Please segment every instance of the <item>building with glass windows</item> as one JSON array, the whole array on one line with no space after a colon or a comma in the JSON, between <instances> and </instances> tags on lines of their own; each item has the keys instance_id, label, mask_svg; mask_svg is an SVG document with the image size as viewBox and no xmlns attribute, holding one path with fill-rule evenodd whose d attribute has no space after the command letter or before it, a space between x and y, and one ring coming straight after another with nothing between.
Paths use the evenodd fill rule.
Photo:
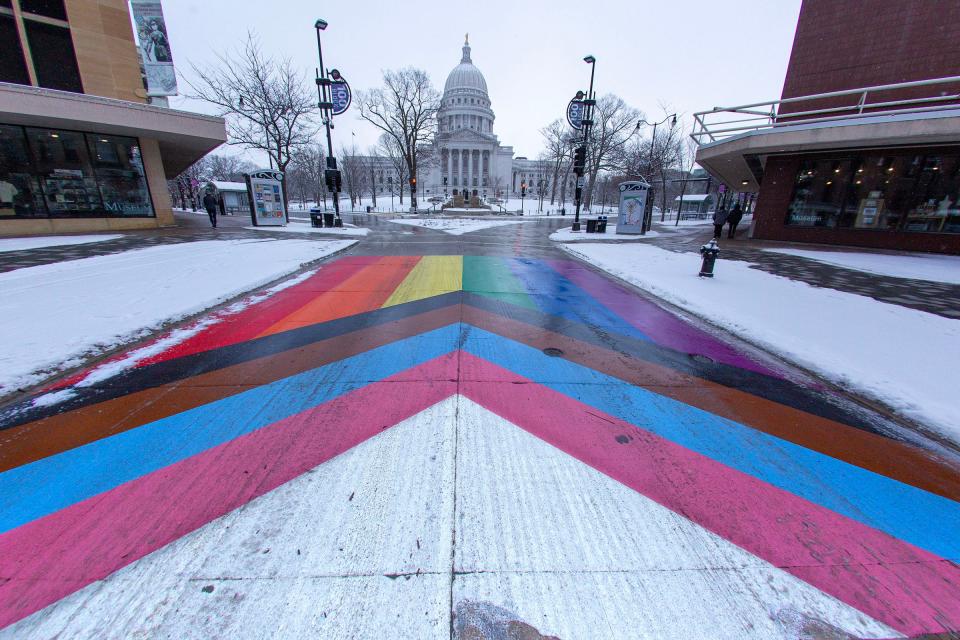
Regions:
<instances>
[{"instance_id":1,"label":"building with glass windows","mask_svg":"<svg viewBox=\"0 0 960 640\"><path fill-rule=\"evenodd\" d=\"M951 253L960 253L960 3L941 1L878 4L871 0L803 0L781 100L714 109L696 114L694 136L700 144L697 162L733 190L759 192L751 233L756 238Z\"/></svg>"},{"instance_id":2,"label":"building with glass windows","mask_svg":"<svg viewBox=\"0 0 960 640\"><path fill-rule=\"evenodd\" d=\"M223 119L149 105L126 0L0 0L0 37L3 43L0 58L0 235L20 235L77 231L149 228L174 224L166 181L227 140Z\"/></svg>"}]
</instances>

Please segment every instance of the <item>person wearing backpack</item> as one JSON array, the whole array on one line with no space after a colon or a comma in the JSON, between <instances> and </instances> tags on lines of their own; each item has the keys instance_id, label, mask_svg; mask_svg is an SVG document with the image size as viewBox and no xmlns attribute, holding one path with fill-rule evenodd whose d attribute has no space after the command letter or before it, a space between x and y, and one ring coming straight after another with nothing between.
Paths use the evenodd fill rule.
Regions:
<instances>
[{"instance_id":1,"label":"person wearing backpack","mask_svg":"<svg viewBox=\"0 0 960 640\"><path fill-rule=\"evenodd\" d=\"M724 206L715 211L713 216L714 232L714 238L719 239L722 234L723 227L728 218L728 213Z\"/></svg>"},{"instance_id":2,"label":"person wearing backpack","mask_svg":"<svg viewBox=\"0 0 960 640\"><path fill-rule=\"evenodd\" d=\"M732 240L735 236L737 226L743 218L744 213L739 202L737 202L729 214L727 219L728 229L728 238Z\"/></svg>"},{"instance_id":3,"label":"person wearing backpack","mask_svg":"<svg viewBox=\"0 0 960 640\"><path fill-rule=\"evenodd\" d=\"M207 212L213 229L217 227L218 201L211 191L207 191L203 199L203 205Z\"/></svg>"}]
</instances>

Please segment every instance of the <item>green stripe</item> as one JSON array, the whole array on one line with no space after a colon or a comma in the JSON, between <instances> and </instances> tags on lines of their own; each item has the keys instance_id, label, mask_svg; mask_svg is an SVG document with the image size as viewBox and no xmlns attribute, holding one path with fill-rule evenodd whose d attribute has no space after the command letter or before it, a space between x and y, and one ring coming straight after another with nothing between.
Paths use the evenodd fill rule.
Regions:
<instances>
[{"instance_id":1,"label":"green stripe","mask_svg":"<svg viewBox=\"0 0 960 640\"><path fill-rule=\"evenodd\" d=\"M504 259L494 257L472 256L464 256L463 275L463 290L514 305L536 310L536 306L527 294L526 288L520 280L516 278Z\"/></svg>"}]
</instances>

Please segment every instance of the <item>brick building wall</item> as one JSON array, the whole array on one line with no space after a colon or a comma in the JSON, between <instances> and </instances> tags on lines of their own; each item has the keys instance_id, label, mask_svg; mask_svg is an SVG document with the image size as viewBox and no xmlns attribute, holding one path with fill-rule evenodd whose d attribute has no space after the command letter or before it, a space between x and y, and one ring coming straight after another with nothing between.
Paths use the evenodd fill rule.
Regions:
<instances>
[{"instance_id":1,"label":"brick building wall","mask_svg":"<svg viewBox=\"0 0 960 640\"><path fill-rule=\"evenodd\" d=\"M803 0L782 94L786 98L863 87L960 75L960 3L956 0ZM844 103L836 100L782 106L780 113L854 103L856 98L846 98ZM887 95L871 94L870 101L931 95L930 87ZM941 88L952 93L959 91L957 84Z\"/></svg>"}]
</instances>

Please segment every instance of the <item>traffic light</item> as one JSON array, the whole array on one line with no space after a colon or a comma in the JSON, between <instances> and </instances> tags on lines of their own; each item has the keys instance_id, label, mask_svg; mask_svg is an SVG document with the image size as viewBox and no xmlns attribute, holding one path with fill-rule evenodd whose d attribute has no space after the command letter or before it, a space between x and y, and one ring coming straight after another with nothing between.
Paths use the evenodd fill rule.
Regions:
<instances>
[{"instance_id":1,"label":"traffic light","mask_svg":"<svg viewBox=\"0 0 960 640\"><path fill-rule=\"evenodd\" d=\"M584 175L586 163L586 147L582 145L575 150L574 157L573 171L576 175L580 176Z\"/></svg>"},{"instance_id":2,"label":"traffic light","mask_svg":"<svg viewBox=\"0 0 960 640\"><path fill-rule=\"evenodd\" d=\"M325 169L325 179L327 191L333 193L338 193L341 191L342 183L342 177L340 172L336 169Z\"/></svg>"},{"instance_id":3,"label":"traffic light","mask_svg":"<svg viewBox=\"0 0 960 640\"><path fill-rule=\"evenodd\" d=\"M417 184L417 180L416 177L411 177L410 182L410 187L412 192L415 192Z\"/></svg>"}]
</instances>

